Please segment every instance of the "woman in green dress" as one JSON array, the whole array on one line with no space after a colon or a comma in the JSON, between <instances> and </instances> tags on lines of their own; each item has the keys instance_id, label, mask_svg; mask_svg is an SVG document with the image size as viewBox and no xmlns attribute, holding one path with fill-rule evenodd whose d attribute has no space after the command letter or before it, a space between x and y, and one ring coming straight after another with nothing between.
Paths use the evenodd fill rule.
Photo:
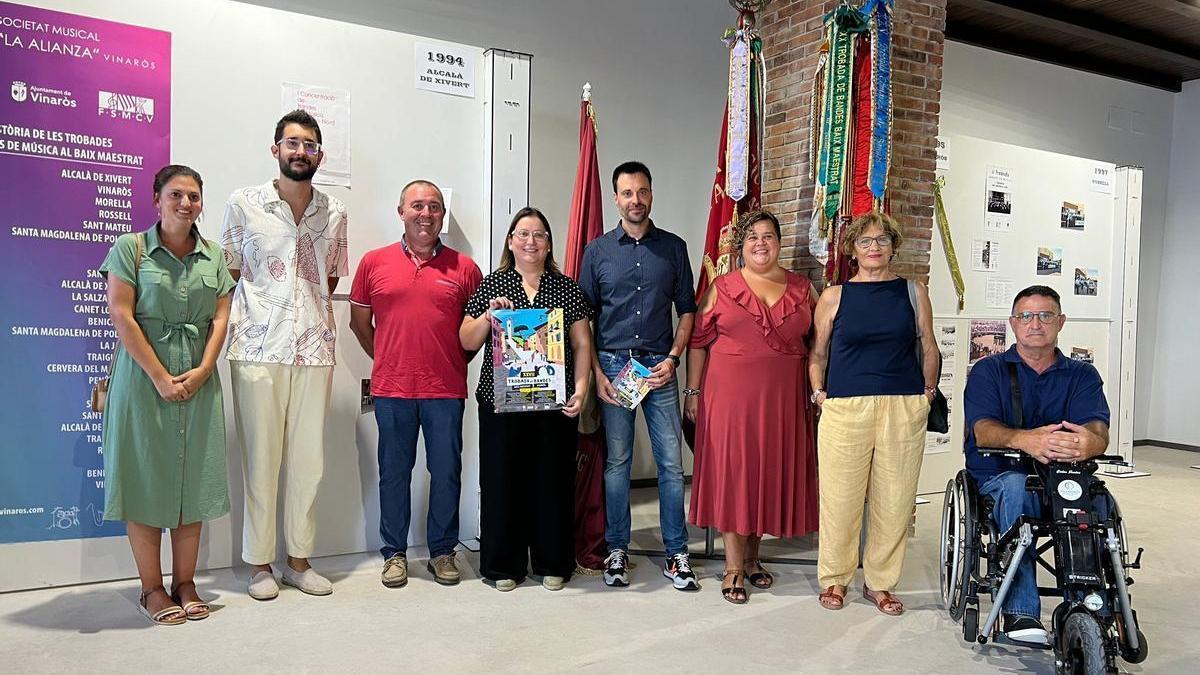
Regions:
<instances>
[{"instance_id":1,"label":"woman in green dress","mask_svg":"<svg viewBox=\"0 0 1200 675\"><path fill-rule=\"evenodd\" d=\"M201 237L195 223L202 210L202 179L196 171L186 166L168 165L156 174L153 188L160 221L146 232L122 235L111 248L100 270L107 275L107 307L121 344L115 354L102 429L106 486L105 519L127 521L127 532L142 585L141 611L156 623L173 625L208 617L210 607L197 595L194 576L203 521L220 517L229 511L222 389L215 365L224 342L234 284L219 246ZM159 555L163 528L170 529L172 556L172 585L170 594L164 589Z\"/></svg>"}]
</instances>

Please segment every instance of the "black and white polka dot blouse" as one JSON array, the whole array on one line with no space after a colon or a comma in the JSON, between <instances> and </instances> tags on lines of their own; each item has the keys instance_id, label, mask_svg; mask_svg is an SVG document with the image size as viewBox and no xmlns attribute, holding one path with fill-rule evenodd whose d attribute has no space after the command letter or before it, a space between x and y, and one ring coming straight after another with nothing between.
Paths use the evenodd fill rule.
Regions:
<instances>
[{"instance_id":1,"label":"black and white polka dot blouse","mask_svg":"<svg viewBox=\"0 0 1200 675\"><path fill-rule=\"evenodd\" d=\"M564 274L545 271L540 278L539 287L532 303L528 298L523 287L521 275L514 269L498 270L486 275L464 309L467 315L476 318L487 312L489 300L500 297L505 297L512 301L515 309L549 309L560 308L564 310L564 332L566 371L566 395L568 399L574 394L575 383L573 346L570 334L571 326L580 319L590 319L594 314L592 307L587 303L577 282ZM480 378L475 394L479 403L492 404L494 399L494 381L492 367L492 339L485 340L483 365Z\"/></svg>"}]
</instances>

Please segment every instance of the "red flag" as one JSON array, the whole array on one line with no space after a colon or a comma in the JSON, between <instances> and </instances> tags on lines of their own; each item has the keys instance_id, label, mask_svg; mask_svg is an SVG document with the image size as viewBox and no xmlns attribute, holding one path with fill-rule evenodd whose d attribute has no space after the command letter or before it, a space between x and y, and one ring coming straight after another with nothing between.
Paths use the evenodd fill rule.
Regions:
<instances>
[{"instance_id":1,"label":"red flag","mask_svg":"<svg viewBox=\"0 0 1200 675\"><path fill-rule=\"evenodd\" d=\"M604 431L599 422L599 411L594 393L590 393L580 416L575 485L575 552L577 564L583 570L602 570L607 549L605 539L606 517L603 480L606 452ZM603 211L601 186L596 149L597 128L590 98L590 84L585 84L580 107L580 152L575 180L564 261L564 272L576 280L580 272L585 245L603 233Z\"/></svg>"},{"instance_id":2,"label":"red flag","mask_svg":"<svg viewBox=\"0 0 1200 675\"><path fill-rule=\"evenodd\" d=\"M586 244L603 233L603 211L601 187L596 150L597 129L590 99L590 85L585 85L585 93L580 105L580 153L577 166L564 262L564 273L577 280Z\"/></svg>"}]
</instances>

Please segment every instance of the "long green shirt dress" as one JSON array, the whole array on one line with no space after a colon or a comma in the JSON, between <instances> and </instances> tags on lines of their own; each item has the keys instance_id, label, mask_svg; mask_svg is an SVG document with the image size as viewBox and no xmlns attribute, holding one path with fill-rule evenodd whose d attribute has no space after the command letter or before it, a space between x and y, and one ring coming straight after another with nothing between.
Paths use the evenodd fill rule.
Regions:
<instances>
[{"instance_id":1,"label":"long green shirt dress","mask_svg":"<svg viewBox=\"0 0 1200 675\"><path fill-rule=\"evenodd\" d=\"M121 345L116 352L103 422L103 442L106 493L104 519L123 520L164 528L217 518L229 512L225 429L221 382L216 371L188 401L174 403L163 400L149 377ZM160 243L158 224L144 233L141 262L135 266L138 234L121 235L112 247L99 271L113 274L136 288L135 318L163 366L174 376L200 365L219 297L229 294L235 286L219 246L201 238L195 228L196 247L181 260Z\"/></svg>"}]
</instances>

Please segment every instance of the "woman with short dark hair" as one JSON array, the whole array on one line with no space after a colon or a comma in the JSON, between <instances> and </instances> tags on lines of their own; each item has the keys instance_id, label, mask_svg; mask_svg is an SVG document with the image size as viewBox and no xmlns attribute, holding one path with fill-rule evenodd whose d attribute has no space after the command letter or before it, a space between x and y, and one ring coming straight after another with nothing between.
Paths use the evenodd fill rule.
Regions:
<instances>
[{"instance_id":1,"label":"woman with short dark hair","mask_svg":"<svg viewBox=\"0 0 1200 675\"><path fill-rule=\"evenodd\" d=\"M715 279L702 300L688 351L685 415L697 422L690 521L697 525L717 527L723 537L726 562L721 589L725 600L738 605L748 601L746 580L757 589L771 588L773 577L760 561L759 546L763 534L797 538L817 529L817 477L814 430L805 377L816 292L810 281L779 266L781 235L778 221L770 212L758 211L743 215L736 228L734 245L741 261L740 267Z\"/></svg>"}]
</instances>

